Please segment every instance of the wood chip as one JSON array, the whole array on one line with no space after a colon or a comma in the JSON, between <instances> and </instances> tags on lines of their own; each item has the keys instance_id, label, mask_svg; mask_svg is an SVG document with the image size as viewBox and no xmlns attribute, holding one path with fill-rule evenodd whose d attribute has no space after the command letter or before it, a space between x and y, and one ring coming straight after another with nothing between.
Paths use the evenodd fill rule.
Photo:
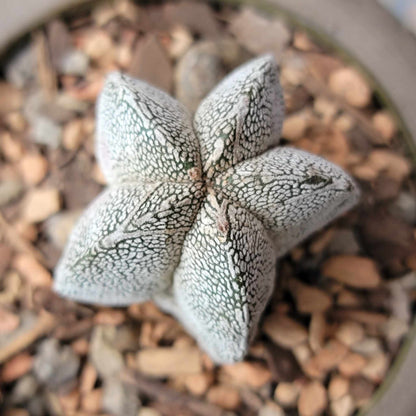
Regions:
<instances>
[{"instance_id":1,"label":"wood chip","mask_svg":"<svg viewBox=\"0 0 416 416\"><path fill-rule=\"evenodd\" d=\"M150 376L159 377L165 377L179 375L200 373L202 370L202 365L200 351L196 348L173 348L161 347L141 350L137 354L137 366L138 370Z\"/></svg>"},{"instance_id":2,"label":"wood chip","mask_svg":"<svg viewBox=\"0 0 416 416\"><path fill-rule=\"evenodd\" d=\"M291 349L297 345L302 343L308 339L308 331L300 324L287 316L280 314L273 314L266 317L263 327L264 332L277 344L282 347Z\"/></svg>"},{"instance_id":3,"label":"wood chip","mask_svg":"<svg viewBox=\"0 0 416 416\"><path fill-rule=\"evenodd\" d=\"M300 416L318 416L322 414L326 407L327 403L327 395L326 391L324 387L321 383L317 381L313 381L303 387L300 394L298 404L298 410Z\"/></svg>"},{"instance_id":4,"label":"wood chip","mask_svg":"<svg viewBox=\"0 0 416 416\"><path fill-rule=\"evenodd\" d=\"M360 288L373 288L379 286L381 279L376 263L372 260L368 258L350 255L340 255L329 258L323 265L322 270L323 274L349 286Z\"/></svg>"}]
</instances>

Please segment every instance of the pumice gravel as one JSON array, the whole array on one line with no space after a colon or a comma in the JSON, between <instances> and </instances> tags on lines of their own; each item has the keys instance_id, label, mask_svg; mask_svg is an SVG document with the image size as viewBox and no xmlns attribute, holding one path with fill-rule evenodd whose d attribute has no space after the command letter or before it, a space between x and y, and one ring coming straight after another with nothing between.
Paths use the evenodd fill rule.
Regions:
<instances>
[{"instance_id":1,"label":"pumice gravel","mask_svg":"<svg viewBox=\"0 0 416 416\"><path fill-rule=\"evenodd\" d=\"M271 295L276 275L276 261L303 239L356 204L360 195L356 184L341 168L315 155L289 147L277 147L284 116L284 105L277 64L272 56L266 55L251 61L233 71L203 100L193 117L178 101L153 86L120 73L112 73L108 77L98 101L96 155L109 186L87 208L73 231L55 272L54 288L60 295L82 302L119 306L151 300L178 318L216 363L242 361L256 332L259 320Z\"/></svg>"}]
</instances>

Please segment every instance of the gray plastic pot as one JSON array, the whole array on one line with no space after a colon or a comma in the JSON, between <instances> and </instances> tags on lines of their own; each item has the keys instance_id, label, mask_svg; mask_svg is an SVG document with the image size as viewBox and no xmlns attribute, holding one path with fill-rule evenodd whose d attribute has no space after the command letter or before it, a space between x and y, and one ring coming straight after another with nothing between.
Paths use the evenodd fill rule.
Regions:
<instances>
[{"instance_id":1,"label":"gray plastic pot","mask_svg":"<svg viewBox=\"0 0 416 416\"><path fill-rule=\"evenodd\" d=\"M416 162L416 39L373 0L221 0L225 3L239 5L250 5L272 14L278 14L291 21L294 25L301 26L320 42L333 48L364 71L389 108L396 115L410 157ZM359 416L414 416L416 412L416 384L414 380L416 369L416 323L414 323L386 379L367 407L361 411ZM0 53L5 52L8 45L22 35L54 15L75 5L89 3L84 0L25 0L24 8L17 0L0 0L0 8L3 18L0 27Z\"/></svg>"}]
</instances>

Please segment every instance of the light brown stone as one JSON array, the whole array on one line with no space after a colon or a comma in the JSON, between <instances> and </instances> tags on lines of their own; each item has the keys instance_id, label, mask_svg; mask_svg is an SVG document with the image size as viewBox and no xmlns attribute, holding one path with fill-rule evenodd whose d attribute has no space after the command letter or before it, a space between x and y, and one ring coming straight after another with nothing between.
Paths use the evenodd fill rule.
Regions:
<instances>
[{"instance_id":1,"label":"light brown stone","mask_svg":"<svg viewBox=\"0 0 416 416\"><path fill-rule=\"evenodd\" d=\"M184 383L188 391L195 395L201 395L205 394L209 387L213 384L214 378L212 373L206 372L205 373L193 374L184 376Z\"/></svg>"},{"instance_id":2,"label":"light brown stone","mask_svg":"<svg viewBox=\"0 0 416 416\"><path fill-rule=\"evenodd\" d=\"M277 386L274 392L274 398L282 407L287 408L295 407L301 390L301 384L294 382L280 382Z\"/></svg>"},{"instance_id":3,"label":"light brown stone","mask_svg":"<svg viewBox=\"0 0 416 416\"><path fill-rule=\"evenodd\" d=\"M18 167L20 173L25 183L29 185L36 185L40 183L45 177L48 171L48 163L46 159L42 155L38 154L26 154L20 161Z\"/></svg>"},{"instance_id":4,"label":"light brown stone","mask_svg":"<svg viewBox=\"0 0 416 416\"><path fill-rule=\"evenodd\" d=\"M363 339L365 335L364 329L362 325L356 322L352 321L346 321L341 324L337 330L335 334L336 339L337 339L344 344L349 347L350 347L357 343Z\"/></svg>"},{"instance_id":5,"label":"light brown stone","mask_svg":"<svg viewBox=\"0 0 416 416\"><path fill-rule=\"evenodd\" d=\"M298 402L298 410L300 416L316 416L321 415L324 411L327 405L327 396L326 391L323 385L318 381L313 381L303 387L300 394Z\"/></svg>"},{"instance_id":6,"label":"light brown stone","mask_svg":"<svg viewBox=\"0 0 416 416\"><path fill-rule=\"evenodd\" d=\"M162 347L158 348L143 349L137 353L137 366L138 370L150 376L159 377L164 377L188 374L193 374L202 372L202 365L200 351L196 348L175 348Z\"/></svg>"},{"instance_id":7,"label":"light brown stone","mask_svg":"<svg viewBox=\"0 0 416 416\"><path fill-rule=\"evenodd\" d=\"M340 399L348 393L350 384L349 380L342 376L336 375L331 377L331 379L329 383L328 390L329 397L331 401Z\"/></svg>"},{"instance_id":8,"label":"light brown stone","mask_svg":"<svg viewBox=\"0 0 416 416\"><path fill-rule=\"evenodd\" d=\"M231 386L222 385L218 385L210 388L206 396L208 401L227 410L235 410L240 404L240 398L239 391L235 388Z\"/></svg>"},{"instance_id":9,"label":"light brown stone","mask_svg":"<svg viewBox=\"0 0 416 416\"><path fill-rule=\"evenodd\" d=\"M386 111L382 110L375 113L372 118L372 123L374 127L380 135L381 137L380 143L389 143L395 134L397 129L396 123L390 113Z\"/></svg>"},{"instance_id":10,"label":"light brown stone","mask_svg":"<svg viewBox=\"0 0 416 416\"><path fill-rule=\"evenodd\" d=\"M63 132L62 143L66 150L75 150L79 148L82 143L84 136L83 125L83 121L80 119L73 119L67 123L64 127Z\"/></svg>"},{"instance_id":11,"label":"light brown stone","mask_svg":"<svg viewBox=\"0 0 416 416\"><path fill-rule=\"evenodd\" d=\"M389 367L389 360L388 356L384 353L379 353L369 358L368 362L362 370L362 374L367 378L372 381L376 383L380 383L384 378L387 371Z\"/></svg>"},{"instance_id":12,"label":"light brown stone","mask_svg":"<svg viewBox=\"0 0 416 416\"><path fill-rule=\"evenodd\" d=\"M24 352L15 356L7 361L3 366L0 373L0 379L5 383L9 383L21 377L30 371L33 365L33 358L28 352Z\"/></svg>"},{"instance_id":13,"label":"light brown stone","mask_svg":"<svg viewBox=\"0 0 416 416\"><path fill-rule=\"evenodd\" d=\"M16 255L13 261L13 267L30 285L35 286L45 286L50 287L52 283L52 277L48 270L45 269L33 256L29 254L22 253Z\"/></svg>"},{"instance_id":14,"label":"light brown stone","mask_svg":"<svg viewBox=\"0 0 416 416\"><path fill-rule=\"evenodd\" d=\"M269 315L265 320L263 328L264 332L277 344L285 348L292 348L302 343L308 339L308 332L302 325L290 318L284 315L274 313L276 314Z\"/></svg>"},{"instance_id":15,"label":"light brown stone","mask_svg":"<svg viewBox=\"0 0 416 416\"><path fill-rule=\"evenodd\" d=\"M399 154L389 150L383 149L378 149L372 151L367 161L368 166L374 169L378 174L382 172L391 178L400 182L404 179L410 174L411 170L411 165L409 161L403 156Z\"/></svg>"},{"instance_id":16,"label":"light brown stone","mask_svg":"<svg viewBox=\"0 0 416 416\"><path fill-rule=\"evenodd\" d=\"M325 292L317 287L306 285L295 279L291 279L289 282L289 288L292 294L295 298L298 311L302 313L311 313L322 312L326 310L331 306L332 302L332 298Z\"/></svg>"},{"instance_id":17,"label":"light brown stone","mask_svg":"<svg viewBox=\"0 0 416 416\"><path fill-rule=\"evenodd\" d=\"M5 131L0 134L0 145L1 151L4 156L8 161L12 162L16 162L20 160L24 154L24 148L21 142L14 138L9 132Z\"/></svg>"},{"instance_id":18,"label":"light brown stone","mask_svg":"<svg viewBox=\"0 0 416 416\"><path fill-rule=\"evenodd\" d=\"M325 373L331 370L339 365L339 364L344 358L348 352L347 347L343 344L336 340L331 340L314 356L309 360L309 364L312 368L315 367L319 372Z\"/></svg>"},{"instance_id":19,"label":"light brown stone","mask_svg":"<svg viewBox=\"0 0 416 416\"><path fill-rule=\"evenodd\" d=\"M104 309L99 310L97 314L94 317L94 323L100 325L109 325L116 326L121 324L125 321L126 317L124 311L121 310L111 309L104 308Z\"/></svg>"},{"instance_id":20,"label":"light brown stone","mask_svg":"<svg viewBox=\"0 0 416 416\"><path fill-rule=\"evenodd\" d=\"M332 91L341 97L352 106L361 108L366 106L370 103L371 97L371 90L367 82L356 69L350 67L348 68L342 68L335 71L329 76L329 86Z\"/></svg>"},{"instance_id":21,"label":"light brown stone","mask_svg":"<svg viewBox=\"0 0 416 416\"><path fill-rule=\"evenodd\" d=\"M297 113L289 115L285 119L283 123L282 133L281 135L286 139L292 141L296 141L304 136L309 124L310 113L303 111Z\"/></svg>"},{"instance_id":22,"label":"light brown stone","mask_svg":"<svg viewBox=\"0 0 416 416\"><path fill-rule=\"evenodd\" d=\"M265 366L260 363L257 363L244 361L234 364L228 365L224 365L222 369L230 378L233 384L242 385L246 385L250 386L254 388L259 388L270 381L272 377L271 372Z\"/></svg>"},{"instance_id":23,"label":"light brown stone","mask_svg":"<svg viewBox=\"0 0 416 416\"><path fill-rule=\"evenodd\" d=\"M325 262L322 269L323 274L349 286L360 288L373 288L378 286L381 281L381 277L375 262L369 258L351 255L339 255L332 257Z\"/></svg>"},{"instance_id":24,"label":"light brown stone","mask_svg":"<svg viewBox=\"0 0 416 416\"><path fill-rule=\"evenodd\" d=\"M362 369L366 366L367 360L362 356L358 354L354 353L348 353L340 363L338 367L339 372L345 377L349 378L360 373Z\"/></svg>"},{"instance_id":25,"label":"light brown stone","mask_svg":"<svg viewBox=\"0 0 416 416\"><path fill-rule=\"evenodd\" d=\"M33 189L28 193L23 202L23 211L22 213L23 219L30 223L40 222L59 211L61 203L58 189L48 188L42 189Z\"/></svg>"},{"instance_id":26,"label":"light brown stone","mask_svg":"<svg viewBox=\"0 0 416 416\"><path fill-rule=\"evenodd\" d=\"M98 29L90 32L85 36L83 44L83 50L92 60L103 62L104 59L105 63L111 62L114 57L114 49L112 40L110 35L106 31Z\"/></svg>"},{"instance_id":27,"label":"light brown stone","mask_svg":"<svg viewBox=\"0 0 416 416\"><path fill-rule=\"evenodd\" d=\"M36 240L38 235L38 231L35 225L34 224L30 224L23 220L19 220L14 223L14 227L20 236L27 240L32 242Z\"/></svg>"},{"instance_id":28,"label":"light brown stone","mask_svg":"<svg viewBox=\"0 0 416 416\"><path fill-rule=\"evenodd\" d=\"M355 404L354 400L351 395L345 395L345 396L337 400L333 401L330 403L331 415L336 416L351 416L354 412L356 407Z\"/></svg>"},{"instance_id":29,"label":"light brown stone","mask_svg":"<svg viewBox=\"0 0 416 416\"><path fill-rule=\"evenodd\" d=\"M343 288L338 294L337 298L336 299L336 303L340 306L349 307L353 307L360 306L362 303L360 297L355 293L350 290Z\"/></svg>"}]
</instances>

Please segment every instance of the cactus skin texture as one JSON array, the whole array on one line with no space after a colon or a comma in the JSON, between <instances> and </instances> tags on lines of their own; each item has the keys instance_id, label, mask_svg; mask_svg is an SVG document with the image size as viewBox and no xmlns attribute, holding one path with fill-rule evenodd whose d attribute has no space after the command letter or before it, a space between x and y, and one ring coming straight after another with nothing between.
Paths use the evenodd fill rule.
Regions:
<instances>
[{"instance_id":1,"label":"cactus skin texture","mask_svg":"<svg viewBox=\"0 0 416 416\"><path fill-rule=\"evenodd\" d=\"M247 63L230 74L204 99L192 120L188 110L167 94L145 83L119 73L109 74L97 105L98 117L96 154L109 185L87 209L74 229L55 272L54 288L59 294L78 301L119 306L151 300L178 318L216 363L236 362L244 358L274 286L277 259L310 234L353 206L358 200L359 192L353 181L342 169L317 156L290 147L277 147L284 115L284 106L277 65L272 56L266 55Z\"/></svg>"}]
</instances>

